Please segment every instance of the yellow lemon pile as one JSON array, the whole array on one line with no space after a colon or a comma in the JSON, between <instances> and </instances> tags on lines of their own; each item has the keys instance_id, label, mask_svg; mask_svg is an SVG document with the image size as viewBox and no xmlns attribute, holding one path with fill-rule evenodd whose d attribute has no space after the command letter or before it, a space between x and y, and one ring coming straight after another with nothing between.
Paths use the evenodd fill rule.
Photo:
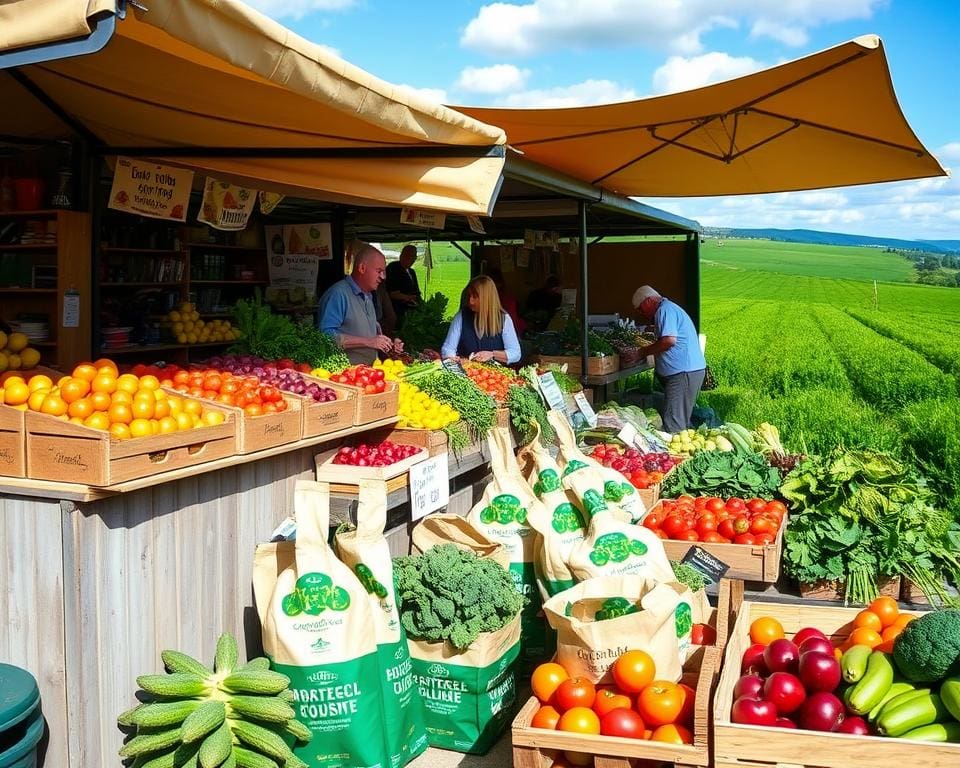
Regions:
<instances>
[{"instance_id":1,"label":"yellow lemon pile","mask_svg":"<svg viewBox=\"0 0 960 768\"><path fill-rule=\"evenodd\" d=\"M166 321L170 324L170 329L177 342L182 344L213 343L237 340L240 334L238 330L233 328L229 320L217 319L207 322L201 319L200 314L191 302L182 302L178 308L169 312L166 317Z\"/></svg>"},{"instance_id":2,"label":"yellow lemon pile","mask_svg":"<svg viewBox=\"0 0 960 768\"><path fill-rule=\"evenodd\" d=\"M387 381L400 381L403 377L404 372L407 367L401 360L388 359L383 361L379 360L374 360L373 367L384 370L384 379Z\"/></svg>"},{"instance_id":3,"label":"yellow lemon pile","mask_svg":"<svg viewBox=\"0 0 960 768\"><path fill-rule=\"evenodd\" d=\"M460 420L460 414L449 406L439 402L420 390L417 386L401 381L399 385L398 428L405 428L439 430Z\"/></svg>"},{"instance_id":4,"label":"yellow lemon pile","mask_svg":"<svg viewBox=\"0 0 960 768\"><path fill-rule=\"evenodd\" d=\"M0 330L0 373L9 370L28 370L36 367L40 361L40 353L35 349L28 346L29 340L25 334L18 332L8 335Z\"/></svg>"}]
</instances>

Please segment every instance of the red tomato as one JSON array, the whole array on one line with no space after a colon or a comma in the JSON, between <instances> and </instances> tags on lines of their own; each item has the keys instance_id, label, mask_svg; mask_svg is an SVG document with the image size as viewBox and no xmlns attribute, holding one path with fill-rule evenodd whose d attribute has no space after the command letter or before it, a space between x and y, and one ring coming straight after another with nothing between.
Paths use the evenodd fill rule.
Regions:
<instances>
[{"instance_id":1,"label":"red tomato","mask_svg":"<svg viewBox=\"0 0 960 768\"><path fill-rule=\"evenodd\" d=\"M741 533L736 536L733 540L735 544L739 544L752 545L756 544L756 539L752 534L748 533Z\"/></svg>"},{"instance_id":2,"label":"red tomato","mask_svg":"<svg viewBox=\"0 0 960 768\"><path fill-rule=\"evenodd\" d=\"M718 512L725 508L725 504L722 500L717 497L710 497L707 501L705 507L708 510L712 512Z\"/></svg>"},{"instance_id":3,"label":"red tomato","mask_svg":"<svg viewBox=\"0 0 960 768\"><path fill-rule=\"evenodd\" d=\"M746 503L747 508L750 513L755 514L762 512L767 502L765 500L757 498L752 498Z\"/></svg>"},{"instance_id":4,"label":"red tomato","mask_svg":"<svg viewBox=\"0 0 960 768\"><path fill-rule=\"evenodd\" d=\"M645 729L645 725L642 717L628 706L613 709L601 718L600 729L601 735L625 738L642 739Z\"/></svg>"},{"instance_id":5,"label":"red tomato","mask_svg":"<svg viewBox=\"0 0 960 768\"><path fill-rule=\"evenodd\" d=\"M678 684L684 695L684 699L682 709L676 721L685 726L692 727L693 725L696 694L695 690L690 686L683 683ZM700 644L702 645L709 645L715 642L715 633L713 642L706 642ZM712 631L711 627L706 628Z\"/></svg>"},{"instance_id":6,"label":"red tomato","mask_svg":"<svg viewBox=\"0 0 960 768\"><path fill-rule=\"evenodd\" d=\"M717 528L717 532L727 540L731 540L736 536L736 532L734 529L734 525L732 520L728 518L719 522Z\"/></svg>"},{"instance_id":7,"label":"red tomato","mask_svg":"<svg viewBox=\"0 0 960 768\"><path fill-rule=\"evenodd\" d=\"M733 522L733 527L736 534L743 534L749 532L750 526L750 519L745 515L738 515Z\"/></svg>"},{"instance_id":8,"label":"red tomato","mask_svg":"<svg viewBox=\"0 0 960 768\"><path fill-rule=\"evenodd\" d=\"M755 536L755 543L759 545L766 546L773 543L775 540L775 535L768 533L763 533Z\"/></svg>"},{"instance_id":9,"label":"red tomato","mask_svg":"<svg viewBox=\"0 0 960 768\"><path fill-rule=\"evenodd\" d=\"M716 532L717 525L715 521L701 519L696 526L696 531L702 540L706 540L703 538L708 534Z\"/></svg>"},{"instance_id":10,"label":"red tomato","mask_svg":"<svg viewBox=\"0 0 960 768\"><path fill-rule=\"evenodd\" d=\"M695 542L700 541L700 537L696 530L688 529L677 536L677 540Z\"/></svg>"},{"instance_id":11,"label":"red tomato","mask_svg":"<svg viewBox=\"0 0 960 768\"><path fill-rule=\"evenodd\" d=\"M778 525L768 517L764 515L760 515L751 520L749 532L754 535L765 534L769 534L777 530Z\"/></svg>"},{"instance_id":12,"label":"red tomato","mask_svg":"<svg viewBox=\"0 0 960 768\"><path fill-rule=\"evenodd\" d=\"M594 711L602 718L609 712L618 708L625 708L629 709L633 706L630 698L624 694L615 692L608 688L604 688L597 691L593 706Z\"/></svg>"},{"instance_id":13,"label":"red tomato","mask_svg":"<svg viewBox=\"0 0 960 768\"><path fill-rule=\"evenodd\" d=\"M593 706L596 694L596 690L594 684L586 678L580 677L572 677L560 682L554 694L554 703L562 712L577 707L589 708Z\"/></svg>"},{"instance_id":14,"label":"red tomato","mask_svg":"<svg viewBox=\"0 0 960 768\"><path fill-rule=\"evenodd\" d=\"M660 527L671 539L678 536L686 530L688 526L685 520L681 517L675 514L671 514L661 522Z\"/></svg>"},{"instance_id":15,"label":"red tomato","mask_svg":"<svg viewBox=\"0 0 960 768\"><path fill-rule=\"evenodd\" d=\"M730 543L731 539L725 537L715 531L709 532L701 536L701 541L708 543Z\"/></svg>"},{"instance_id":16,"label":"red tomato","mask_svg":"<svg viewBox=\"0 0 960 768\"><path fill-rule=\"evenodd\" d=\"M661 521L661 515L657 513L650 513L643 519L643 526L651 530L655 530L659 528Z\"/></svg>"},{"instance_id":17,"label":"red tomato","mask_svg":"<svg viewBox=\"0 0 960 768\"><path fill-rule=\"evenodd\" d=\"M770 515L781 521L787 513L787 508L782 502L775 500L766 503L763 509L764 514Z\"/></svg>"},{"instance_id":18,"label":"red tomato","mask_svg":"<svg viewBox=\"0 0 960 768\"><path fill-rule=\"evenodd\" d=\"M731 512L737 513L744 512L747 508L745 503L742 499L736 498L731 498L726 501L725 508Z\"/></svg>"}]
</instances>

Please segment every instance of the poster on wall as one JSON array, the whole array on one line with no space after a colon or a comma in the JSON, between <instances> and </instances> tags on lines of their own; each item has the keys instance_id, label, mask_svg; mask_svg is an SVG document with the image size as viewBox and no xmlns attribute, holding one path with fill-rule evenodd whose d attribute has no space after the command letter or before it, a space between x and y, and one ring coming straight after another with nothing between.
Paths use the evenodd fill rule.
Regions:
<instances>
[{"instance_id":1,"label":"poster on wall","mask_svg":"<svg viewBox=\"0 0 960 768\"><path fill-rule=\"evenodd\" d=\"M242 231L246 228L257 197L256 190L235 185L208 177L205 182L203 198L198 220L216 229L226 231Z\"/></svg>"},{"instance_id":2,"label":"poster on wall","mask_svg":"<svg viewBox=\"0 0 960 768\"><path fill-rule=\"evenodd\" d=\"M194 171L118 156L115 166L113 181L108 204L111 209L138 214L149 217L185 222L193 179Z\"/></svg>"},{"instance_id":3,"label":"poster on wall","mask_svg":"<svg viewBox=\"0 0 960 768\"><path fill-rule=\"evenodd\" d=\"M315 304L319 262L332 259L332 244L331 228L328 223L314 224L305 224L268 226L264 228L268 259L270 284L265 296L270 303L281 305Z\"/></svg>"}]
</instances>

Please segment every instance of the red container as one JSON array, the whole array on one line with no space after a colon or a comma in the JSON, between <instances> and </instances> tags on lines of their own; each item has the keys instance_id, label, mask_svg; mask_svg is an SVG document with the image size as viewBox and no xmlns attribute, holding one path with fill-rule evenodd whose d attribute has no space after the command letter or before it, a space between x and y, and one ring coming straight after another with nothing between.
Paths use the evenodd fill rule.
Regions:
<instances>
[{"instance_id":1,"label":"red container","mask_svg":"<svg viewBox=\"0 0 960 768\"><path fill-rule=\"evenodd\" d=\"M44 186L42 179L36 178L19 178L14 181L16 205L16 211L36 211L41 209L43 200Z\"/></svg>"}]
</instances>

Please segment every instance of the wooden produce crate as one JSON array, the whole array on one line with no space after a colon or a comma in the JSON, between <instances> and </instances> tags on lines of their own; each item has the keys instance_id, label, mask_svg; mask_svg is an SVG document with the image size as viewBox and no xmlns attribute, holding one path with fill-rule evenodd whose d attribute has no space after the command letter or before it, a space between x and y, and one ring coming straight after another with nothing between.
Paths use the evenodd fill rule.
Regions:
<instances>
[{"instance_id":1,"label":"wooden produce crate","mask_svg":"<svg viewBox=\"0 0 960 768\"><path fill-rule=\"evenodd\" d=\"M0 405L0 476L17 477L26 477L26 463L25 412L13 407Z\"/></svg>"},{"instance_id":2,"label":"wooden produce crate","mask_svg":"<svg viewBox=\"0 0 960 768\"><path fill-rule=\"evenodd\" d=\"M600 357L594 356L588 357L588 375L604 375L617 372L620 367L619 358L617 354ZM558 356L536 355L533 359L537 362L548 364L566 365L568 374L575 376L582 373L581 356Z\"/></svg>"},{"instance_id":3,"label":"wooden produce crate","mask_svg":"<svg viewBox=\"0 0 960 768\"><path fill-rule=\"evenodd\" d=\"M304 374L306 379L334 389L351 393L354 397L353 425L361 425L397 416L398 411L399 397L399 387L397 382L386 381L385 392L377 394L364 394L360 388L323 379Z\"/></svg>"},{"instance_id":4,"label":"wooden produce crate","mask_svg":"<svg viewBox=\"0 0 960 768\"><path fill-rule=\"evenodd\" d=\"M319 436L351 427L354 423L354 417L356 410L356 393L343 388L335 388L331 386L337 394L337 401L319 402L308 396L297 396L300 401L302 421L301 434L303 438L307 438Z\"/></svg>"},{"instance_id":5,"label":"wooden produce crate","mask_svg":"<svg viewBox=\"0 0 960 768\"><path fill-rule=\"evenodd\" d=\"M388 481L401 475L405 476L412 466L428 458L430 453L422 447L417 454L384 467L363 467L348 465L334 464L333 460L339 449L328 450L316 456L316 470L317 480L353 486L359 485L359 481L367 479L372 480Z\"/></svg>"},{"instance_id":6,"label":"wooden produce crate","mask_svg":"<svg viewBox=\"0 0 960 768\"><path fill-rule=\"evenodd\" d=\"M799 585L801 597L809 599L844 602L845 582L836 580L822 580L812 583L803 583ZM901 594L901 576L886 577L878 582L877 586L879 595L892 597L899 601Z\"/></svg>"},{"instance_id":7,"label":"wooden produce crate","mask_svg":"<svg viewBox=\"0 0 960 768\"><path fill-rule=\"evenodd\" d=\"M666 554L670 560L681 560L693 545L708 552L730 566L725 578L768 583L775 583L779 577L783 545L784 532L789 518L785 518L773 543L765 546L754 545L680 541L666 539L662 541ZM650 512L660 509L661 500Z\"/></svg>"},{"instance_id":8,"label":"wooden produce crate","mask_svg":"<svg viewBox=\"0 0 960 768\"><path fill-rule=\"evenodd\" d=\"M651 511L659 504L661 484L657 483L645 489L636 489L637 492L646 510Z\"/></svg>"},{"instance_id":9,"label":"wooden produce crate","mask_svg":"<svg viewBox=\"0 0 960 768\"><path fill-rule=\"evenodd\" d=\"M717 639L715 646L697 647L685 664L681 681L695 689L696 695L692 745L679 745L625 738L590 735L536 728L529 725L541 705L534 695L529 698L513 721L512 730L513 768L548 768L556 753L563 751L578 752L593 756L593 768L638 768L669 763L678 767L711 766L710 740L712 717L712 694L719 676L721 659L729 628L735 618L732 613L733 595L737 594L738 606L742 599L743 583L724 579L719 584L717 608L713 610L708 623L716 629Z\"/></svg>"},{"instance_id":10,"label":"wooden produce crate","mask_svg":"<svg viewBox=\"0 0 960 768\"><path fill-rule=\"evenodd\" d=\"M716 768L771 768L788 766L792 768L872 768L902 766L922 766L926 768L956 768L960 763L960 744L927 743L872 736L861 736L734 724L730 718L734 687L740 675L742 653L750 646L749 629L751 622L759 616L770 616L779 620L788 636L807 626L818 628L835 641L845 638L852 629L852 623L860 609L744 601L740 605L727 645L714 703L714 751ZM734 603L739 597L735 592Z\"/></svg>"},{"instance_id":11,"label":"wooden produce crate","mask_svg":"<svg viewBox=\"0 0 960 768\"><path fill-rule=\"evenodd\" d=\"M387 438L394 442L418 446L428 451L429 456L435 456L448 451L448 441L446 433L441 430L433 430L406 428L395 428Z\"/></svg>"},{"instance_id":12,"label":"wooden produce crate","mask_svg":"<svg viewBox=\"0 0 960 768\"><path fill-rule=\"evenodd\" d=\"M495 426L506 428L511 428L510 412L508 407L497 407L495 414Z\"/></svg>"},{"instance_id":13,"label":"wooden produce crate","mask_svg":"<svg viewBox=\"0 0 960 768\"><path fill-rule=\"evenodd\" d=\"M224 424L186 430L164 435L118 440L105 431L71 423L49 415L25 411L27 476L33 479L76 483L102 487L235 455L236 451L237 420L235 414L227 413Z\"/></svg>"}]
</instances>

